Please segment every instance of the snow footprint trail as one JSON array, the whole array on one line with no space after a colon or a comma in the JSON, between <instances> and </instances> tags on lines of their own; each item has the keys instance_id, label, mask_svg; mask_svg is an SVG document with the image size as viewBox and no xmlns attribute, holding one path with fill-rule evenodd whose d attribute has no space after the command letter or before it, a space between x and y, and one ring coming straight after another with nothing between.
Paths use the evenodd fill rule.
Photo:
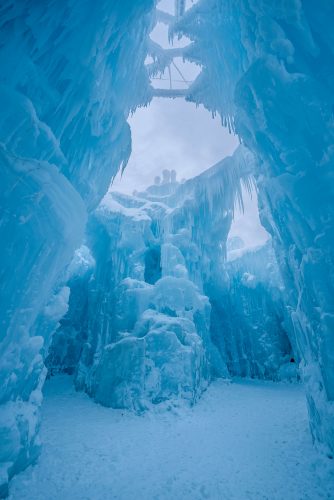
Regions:
<instances>
[{"instance_id":1,"label":"snow footprint trail","mask_svg":"<svg viewBox=\"0 0 334 500\"><path fill-rule=\"evenodd\" d=\"M231 384L218 381L212 384L194 409L182 408L168 412L156 411L138 417L126 411L108 409L95 404L86 395L73 390L70 377L59 376L46 383L42 433L44 447L38 465L29 469L12 481L10 500L152 500L195 500L199 499L256 500L267 499L298 500L334 498L334 473L331 461L319 456L312 445L308 427L305 400L301 386L252 381L241 381Z\"/></svg>"}]
</instances>

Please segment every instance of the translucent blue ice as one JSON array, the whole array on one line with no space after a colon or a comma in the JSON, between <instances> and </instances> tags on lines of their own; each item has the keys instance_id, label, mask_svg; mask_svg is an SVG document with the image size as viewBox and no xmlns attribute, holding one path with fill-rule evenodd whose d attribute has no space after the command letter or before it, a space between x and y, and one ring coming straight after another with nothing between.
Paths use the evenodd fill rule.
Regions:
<instances>
[{"instance_id":1,"label":"translucent blue ice","mask_svg":"<svg viewBox=\"0 0 334 500\"><path fill-rule=\"evenodd\" d=\"M223 0L201 0L189 10L172 31L187 35L193 41L184 53L185 57L203 66L203 70L189 91L188 98L197 103L203 103L209 110L220 114L224 124L235 130L257 159L257 180L261 221L273 238L273 244L286 289L286 298L301 361L301 370L306 388L313 437L334 453L334 335L334 257L334 175L333 171L334 151L333 93L334 89L334 37L332 27L334 16L334 3L330 0L311 1Z\"/></svg>"},{"instance_id":2,"label":"translucent blue ice","mask_svg":"<svg viewBox=\"0 0 334 500\"><path fill-rule=\"evenodd\" d=\"M1 179L0 202L0 326L0 400L2 404L0 418L0 495L5 494L8 479L36 459L40 445L38 434L41 391L46 372L43 361L46 355L51 335L68 307L69 289L63 285L67 280L65 268L82 242L86 220L86 212L97 206L119 168L126 163L130 153L130 131L126 118L131 110L149 100L149 82L144 65L147 35L150 28L152 1L133 2L125 0L115 2L90 0L46 2L3 0L0 6L0 62L2 69L0 79L0 151Z\"/></svg>"},{"instance_id":3,"label":"translucent blue ice","mask_svg":"<svg viewBox=\"0 0 334 500\"><path fill-rule=\"evenodd\" d=\"M226 241L236 203L241 203L241 185L250 189L255 159L241 146L233 156L222 161L196 178L179 184L175 172L166 170L146 191L130 196L114 192L109 192L88 221L87 240L95 260L95 268L87 283L87 272L77 268L77 277L70 280L71 292L70 308L55 336L47 362L50 370L75 371L76 388L85 390L99 403L118 408L129 408L140 411L155 403L184 399L194 404L213 376L228 378L234 375L278 379L296 376L289 363L294 354L283 326L284 316L283 288L270 242L265 247L237 255L231 251L226 264ZM80 342L82 351L79 363Z\"/></svg>"},{"instance_id":4,"label":"translucent blue ice","mask_svg":"<svg viewBox=\"0 0 334 500\"><path fill-rule=\"evenodd\" d=\"M104 405L133 408L139 411L161 401L185 399L194 403L213 376L247 375L275 378L292 378L291 359L299 363L306 390L313 437L332 455L334 450L334 255L334 180L333 176L334 142L333 98L334 92L334 3L324 0L200 0L186 13L180 0L175 20L167 16L171 36L186 34L192 43L176 53L203 67L190 89L180 94L222 116L222 123L238 134L243 145L233 156L183 185L167 170L161 181L133 197L110 192L100 205L114 175L125 166L131 151L131 134L126 118L138 106L147 104L153 94L144 62L149 52L154 60L153 73L166 67L171 58L147 40L156 19L154 0L70 1L49 2L2 0L0 7L0 153L1 175L0 208L0 405L0 495L5 495L9 478L36 460L40 446L39 436L41 392L46 374L45 358L51 373L59 369L75 373L75 383ZM236 202L242 204L242 187L250 189L254 178L258 192L261 221L271 235L275 259L270 246L225 261L227 240ZM238 328L228 325L227 307L237 310ZM259 259L272 266L263 277ZM244 331L253 331L245 340Z\"/></svg>"}]
</instances>

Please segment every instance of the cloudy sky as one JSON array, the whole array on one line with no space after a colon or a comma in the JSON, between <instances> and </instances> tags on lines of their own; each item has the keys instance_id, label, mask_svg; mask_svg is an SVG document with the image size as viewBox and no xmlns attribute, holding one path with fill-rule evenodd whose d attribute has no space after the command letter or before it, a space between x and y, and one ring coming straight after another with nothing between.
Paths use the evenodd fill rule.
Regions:
<instances>
[{"instance_id":1,"label":"cloudy sky","mask_svg":"<svg viewBox=\"0 0 334 500\"><path fill-rule=\"evenodd\" d=\"M175 99L155 98L148 108L140 108L129 120L132 132L132 155L123 176L118 176L114 183L114 188L131 193L135 189L142 189L153 183L154 176L159 175L165 168L177 170L178 179L190 178L202 172L224 157L232 154L238 144L237 139L223 128L218 117L214 118L202 107L198 107L181 99Z\"/></svg>"},{"instance_id":2,"label":"cloudy sky","mask_svg":"<svg viewBox=\"0 0 334 500\"><path fill-rule=\"evenodd\" d=\"M175 169L179 180L197 175L225 157L232 154L238 144L237 138L229 134L227 129L223 128L219 117L213 118L210 113L201 106L197 107L181 98L175 99L155 98L147 108L139 108L129 120L132 132L132 155L123 176L118 175L111 189L131 194L135 190L143 190L152 183L155 176L160 175L163 169ZM241 236L247 245L256 245L267 239L267 234L261 226L258 217L256 197L250 198L245 195L245 214L237 213L230 234ZM164 47L168 47L167 29L159 23L151 35L152 39ZM177 65L186 80L193 80L200 69L188 64L184 65L178 60ZM173 68L172 76L174 88L184 86L177 70ZM169 76L167 72L163 80L157 80L152 82L154 86L164 88L169 87ZM164 0L160 5L165 7L174 3L170 0ZM186 44L187 40L181 40L179 44Z\"/></svg>"}]
</instances>

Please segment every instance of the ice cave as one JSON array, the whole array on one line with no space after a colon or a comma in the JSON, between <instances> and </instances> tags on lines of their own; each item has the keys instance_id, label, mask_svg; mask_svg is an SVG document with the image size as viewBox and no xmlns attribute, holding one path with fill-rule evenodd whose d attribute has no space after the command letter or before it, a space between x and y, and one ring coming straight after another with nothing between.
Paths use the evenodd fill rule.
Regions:
<instances>
[{"instance_id":1,"label":"ice cave","mask_svg":"<svg viewBox=\"0 0 334 500\"><path fill-rule=\"evenodd\" d=\"M15 500L314 500L334 497L334 1L324 0L0 0L0 180L0 497Z\"/></svg>"}]
</instances>

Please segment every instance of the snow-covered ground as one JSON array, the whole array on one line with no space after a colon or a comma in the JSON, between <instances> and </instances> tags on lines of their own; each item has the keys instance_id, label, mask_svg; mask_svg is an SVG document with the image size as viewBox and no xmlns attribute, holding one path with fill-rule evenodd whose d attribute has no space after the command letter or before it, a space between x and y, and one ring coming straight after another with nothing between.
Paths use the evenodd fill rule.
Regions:
<instances>
[{"instance_id":1,"label":"snow-covered ground","mask_svg":"<svg viewBox=\"0 0 334 500\"><path fill-rule=\"evenodd\" d=\"M39 462L12 481L10 500L119 500L168 500L226 499L313 500L334 497L334 477L333 462L318 455L312 444L308 428L306 404L301 386L290 384L251 381L240 381L230 384L219 381L212 384L195 407L153 411L139 416L126 411L109 409L96 404L84 394L73 391L70 377L59 376L46 383L42 433L44 448Z\"/></svg>"}]
</instances>

